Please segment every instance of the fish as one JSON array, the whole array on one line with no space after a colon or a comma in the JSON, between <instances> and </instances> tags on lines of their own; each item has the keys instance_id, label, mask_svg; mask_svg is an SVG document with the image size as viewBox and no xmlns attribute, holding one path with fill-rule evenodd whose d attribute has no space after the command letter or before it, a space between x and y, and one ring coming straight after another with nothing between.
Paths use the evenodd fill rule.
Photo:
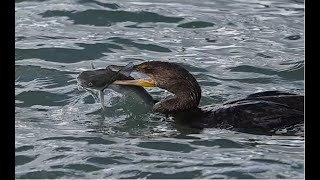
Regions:
<instances>
[{"instance_id":1,"label":"fish","mask_svg":"<svg viewBox=\"0 0 320 180\"><path fill-rule=\"evenodd\" d=\"M133 93L137 95L148 105L153 106L157 101L153 99L153 98L143 87L126 85L125 86L121 85L113 85L112 83L117 80L133 80L135 79L129 75L133 70L133 63L130 63L125 66L110 65L105 68L100 69L96 69L92 61L90 63L92 70L81 71L77 77L77 85L81 87L88 91L99 91L99 96L100 102L103 110L105 110L104 99L104 90L108 88L122 94L129 94Z\"/></svg>"}]
</instances>

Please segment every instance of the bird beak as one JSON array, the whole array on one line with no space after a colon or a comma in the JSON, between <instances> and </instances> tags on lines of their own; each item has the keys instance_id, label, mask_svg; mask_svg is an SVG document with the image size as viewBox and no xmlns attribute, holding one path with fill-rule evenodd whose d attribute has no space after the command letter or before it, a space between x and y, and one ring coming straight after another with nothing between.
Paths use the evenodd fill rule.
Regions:
<instances>
[{"instance_id":1,"label":"bird beak","mask_svg":"<svg viewBox=\"0 0 320 180\"><path fill-rule=\"evenodd\" d=\"M133 71L135 71L146 75L151 79L145 79L129 80L117 80L112 83L112 84L121 85L132 85L144 87L155 87L157 86L156 83L155 79L152 73L146 73L142 72L135 66Z\"/></svg>"},{"instance_id":2,"label":"bird beak","mask_svg":"<svg viewBox=\"0 0 320 180\"><path fill-rule=\"evenodd\" d=\"M156 87L156 84L154 80L152 79L148 80L150 79L139 79L137 80L117 80L112 83L112 84L121 85L132 85L146 87Z\"/></svg>"},{"instance_id":3,"label":"bird beak","mask_svg":"<svg viewBox=\"0 0 320 180\"><path fill-rule=\"evenodd\" d=\"M146 75L151 79L145 79L127 80L117 80L112 83L112 84L121 85L131 85L145 87L155 87L157 86L155 78L152 73L146 73L141 70L141 67L137 66L132 66L130 70L130 72L135 71Z\"/></svg>"}]
</instances>

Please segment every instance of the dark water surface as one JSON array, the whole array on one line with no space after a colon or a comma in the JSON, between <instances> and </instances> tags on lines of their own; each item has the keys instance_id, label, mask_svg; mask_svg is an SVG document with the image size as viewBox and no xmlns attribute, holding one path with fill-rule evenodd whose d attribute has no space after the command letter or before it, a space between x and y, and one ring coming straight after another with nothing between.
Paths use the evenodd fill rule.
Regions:
<instances>
[{"instance_id":1,"label":"dark water surface","mask_svg":"<svg viewBox=\"0 0 320 180\"><path fill-rule=\"evenodd\" d=\"M254 135L216 129L207 129L200 133L178 128L168 118L150 113L148 106L135 96L127 96L108 90L105 97L107 109L103 113L99 104L88 92L77 90L75 78L80 71L90 68L90 60L94 60L97 67L104 67L111 64L125 65L129 62L138 63L150 60L159 60L179 63L195 75L202 88L201 106L221 103L264 90L281 90L304 94L304 2L295 0L200 0L169 0L154 1L148 0L124 0L114 1L92 0L15 0L15 72L16 76L15 89L15 153L16 178L190 178L304 178L304 136L276 136ZM160 89L147 89L156 99L162 99L169 94Z\"/></svg>"}]
</instances>

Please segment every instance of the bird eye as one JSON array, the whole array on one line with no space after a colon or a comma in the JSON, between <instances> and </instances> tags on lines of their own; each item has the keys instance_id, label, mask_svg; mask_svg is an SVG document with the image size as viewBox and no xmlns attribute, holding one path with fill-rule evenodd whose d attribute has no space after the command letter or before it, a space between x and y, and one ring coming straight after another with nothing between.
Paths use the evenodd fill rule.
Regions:
<instances>
[{"instance_id":1,"label":"bird eye","mask_svg":"<svg viewBox=\"0 0 320 180\"><path fill-rule=\"evenodd\" d=\"M90 81L88 84L88 86L92 86L93 85Z\"/></svg>"},{"instance_id":2,"label":"bird eye","mask_svg":"<svg viewBox=\"0 0 320 180\"><path fill-rule=\"evenodd\" d=\"M148 66L144 68L144 71L147 72L147 73L152 71L152 68Z\"/></svg>"}]
</instances>

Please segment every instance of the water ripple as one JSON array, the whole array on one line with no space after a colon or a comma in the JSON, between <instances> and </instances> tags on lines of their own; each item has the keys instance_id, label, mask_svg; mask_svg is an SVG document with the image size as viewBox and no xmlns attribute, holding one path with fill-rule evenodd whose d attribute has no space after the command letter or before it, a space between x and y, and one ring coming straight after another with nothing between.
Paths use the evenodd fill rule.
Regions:
<instances>
[{"instance_id":1,"label":"water ripple","mask_svg":"<svg viewBox=\"0 0 320 180\"><path fill-rule=\"evenodd\" d=\"M78 3L83 4L91 3L94 4L104 7L106 7L112 9L119 9L120 7L118 4L114 3L103 3L98 1L92 0L79 0Z\"/></svg>"},{"instance_id":2,"label":"water ripple","mask_svg":"<svg viewBox=\"0 0 320 180\"><path fill-rule=\"evenodd\" d=\"M214 23L207 22L201 21L192 21L194 22L182 23L184 24L179 24L178 27L187 28L201 28L210 27L214 26Z\"/></svg>"},{"instance_id":3,"label":"water ripple","mask_svg":"<svg viewBox=\"0 0 320 180\"><path fill-rule=\"evenodd\" d=\"M183 18L163 16L156 13L144 11L137 12L119 11L98 10L88 10L79 12L69 11L57 11L59 10L51 11L47 11L40 14L43 17L49 17L66 16L74 22L74 24L79 24L99 26L110 26L116 23L121 22L128 22L128 21L132 22L141 23L152 22L156 22L175 23L183 20Z\"/></svg>"}]
</instances>

